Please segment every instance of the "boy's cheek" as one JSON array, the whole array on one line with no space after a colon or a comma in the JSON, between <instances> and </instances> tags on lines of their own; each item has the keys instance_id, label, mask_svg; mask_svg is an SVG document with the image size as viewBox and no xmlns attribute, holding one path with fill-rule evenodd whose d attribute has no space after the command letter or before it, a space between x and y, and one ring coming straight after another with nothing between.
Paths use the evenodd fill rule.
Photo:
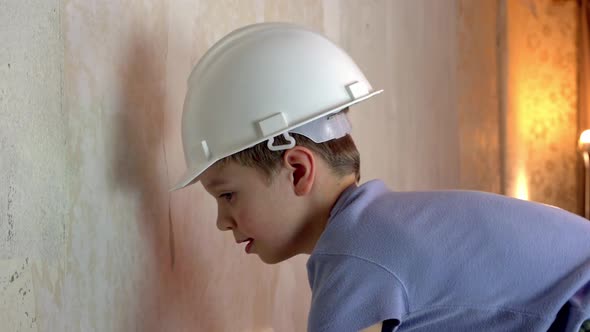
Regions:
<instances>
[{"instance_id":1,"label":"boy's cheek","mask_svg":"<svg viewBox=\"0 0 590 332\"><path fill-rule=\"evenodd\" d=\"M245 213L240 213L236 215L235 221L237 225L240 232L251 237L256 238L261 236L265 232L264 229L261 235L261 227L264 228L262 224L262 218L258 217Z\"/></svg>"},{"instance_id":2,"label":"boy's cheek","mask_svg":"<svg viewBox=\"0 0 590 332\"><path fill-rule=\"evenodd\" d=\"M234 220L238 226L241 230L246 231L248 227L249 223L248 217L246 212L239 210L240 211L236 211L234 215L235 216L235 220Z\"/></svg>"}]
</instances>

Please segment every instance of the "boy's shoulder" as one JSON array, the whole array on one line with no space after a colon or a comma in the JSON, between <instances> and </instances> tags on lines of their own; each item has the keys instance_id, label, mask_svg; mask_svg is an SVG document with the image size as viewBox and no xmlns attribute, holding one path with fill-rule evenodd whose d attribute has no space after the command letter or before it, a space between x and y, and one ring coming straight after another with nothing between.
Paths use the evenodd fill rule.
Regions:
<instances>
[{"instance_id":1,"label":"boy's shoulder","mask_svg":"<svg viewBox=\"0 0 590 332\"><path fill-rule=\"evenodd\" d=\"M572 232L576 230L590 234L590 224L587 220L569 212L552 206L485 192L456 190L448 191L431 191L401 192L391 191L382 180L374 180L357 187L353 186L345 190L334 207L326 228L316 246L318 252L370 253L375 255L382 251L381 247L415 249L431 247L429 243L457 238L457 234L469 234L473 237L490 238L501 238L519 236L529 236L533 233L542 233L547 229L559 228L566 232Z\"/></svg>"}]
</instances>

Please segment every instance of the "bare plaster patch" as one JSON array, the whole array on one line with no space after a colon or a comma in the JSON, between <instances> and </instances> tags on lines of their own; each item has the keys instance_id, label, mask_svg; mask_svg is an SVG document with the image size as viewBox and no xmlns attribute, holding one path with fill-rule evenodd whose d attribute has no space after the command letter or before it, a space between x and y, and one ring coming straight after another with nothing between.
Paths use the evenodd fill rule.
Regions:
<instances>
[{"instance_id":1,"label":"bare plaster patch","mask_svg":"<svg viewBox=\"0 0 590 332\"><path fill-rule=\"evenodd\" d=\"M35 294L33 284L29 258L20 259L0 260L0 312L2 312L2 324L1 328L6 331L24 332L25 331L38 331L37 324L37 319L35 307Z\"/></svg>"}]
</instances>

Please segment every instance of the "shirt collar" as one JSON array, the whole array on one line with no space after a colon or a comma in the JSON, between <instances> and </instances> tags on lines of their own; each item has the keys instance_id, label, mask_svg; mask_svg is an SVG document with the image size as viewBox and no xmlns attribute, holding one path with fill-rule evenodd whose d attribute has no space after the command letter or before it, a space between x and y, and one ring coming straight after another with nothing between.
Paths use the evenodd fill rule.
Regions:
<instances>
[{"instance_id":1,"label":"shirt collar","mask_svg":"<svg viewBox=\"0 0 590 332\"><path fill-rule=\"evenodd\" d=\"M348 206L353 203L356 199L366 193L369 194L376 195L382 192L388 191L386 184L382 180L376 179L367 182L359 186L355 183L346 188L341 194L335 204L330 213L330 217L328 223L337 215Z\"/></svg>"}]
</instances>

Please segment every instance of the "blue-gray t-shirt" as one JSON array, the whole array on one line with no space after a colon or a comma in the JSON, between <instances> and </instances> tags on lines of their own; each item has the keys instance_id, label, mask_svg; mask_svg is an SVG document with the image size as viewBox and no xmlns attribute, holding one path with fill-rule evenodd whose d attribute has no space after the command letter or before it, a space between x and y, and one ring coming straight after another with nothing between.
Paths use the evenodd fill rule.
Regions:
<instances>
[{"instance_id":1,"label":"blue-gray t-shirt","mask_svg":"<svg viewBox=\"0 0 590 332\"><path fill-rule=\"evenodd\" d=\"M333 208L327 225L307 263L308 276L312 292L312 301L308 325L309 332L339 331L358 331L383 321L395 319L401 323L396 331L547 331L561 313L562 319L560 330L576 331L584 319L590 318L590 222L558 208L487 193L463 191L407 192L391 192L381 181L375 180L358 187L354 185L344 191Z\"/></svg>"}]
</instances>

